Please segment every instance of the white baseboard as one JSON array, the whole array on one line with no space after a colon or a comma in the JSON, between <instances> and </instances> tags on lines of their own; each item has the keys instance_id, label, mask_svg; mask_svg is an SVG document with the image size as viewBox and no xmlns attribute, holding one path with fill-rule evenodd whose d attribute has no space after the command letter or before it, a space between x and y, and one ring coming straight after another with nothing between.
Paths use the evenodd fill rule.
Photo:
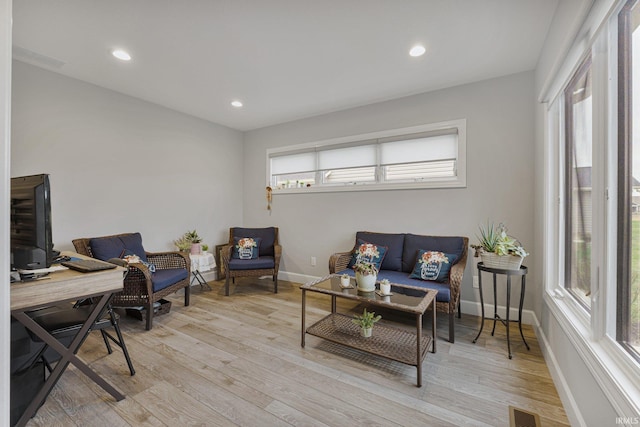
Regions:
<instances>
[{"instance_id":1,"label":"white baseboard","mask_svg":"<svg viewBox=\"0 0 640 427\"><path fill-rule=\"evenodd\" d=\"M304 284L309 282L314 281L322 277L323 276L314 276L284 271L280 270L278 274L278 279L298 283Z\"/></svg>"},{"instance_id":2,"label":"white baseboard","mask_svg":"<svg viewBox=\"0 0 640 427\"><path fill-rule=\"evenodd\" d=\"M544 332L536 318L534 329L542 353L563 405L566 414L572 426L587 426L578 408L577 403L555 356L552 350L549 342Z\"/></svg>"},{"instance_id":3,"label":"white baseboard","mask_svg":"<svg viewBox=\"0 0 640 427\"><path fill-rule=\"evenodd\" d=\"M477 316L481 316L482 312L480 303L475 301L469 301L461 300L460 304L462 313ZM538 322L535 313L531 310L527 310L523 309L522 316L522 324L533 325ZM510 306L509 315L510 320L518 320L518 307L516 301L516 306ZM485 317L493 317L494 311L494 305L492 304L485 303ZM506 306L498 304L498 314L502 319L506 318Z\"/></svg>"}]
</instances>

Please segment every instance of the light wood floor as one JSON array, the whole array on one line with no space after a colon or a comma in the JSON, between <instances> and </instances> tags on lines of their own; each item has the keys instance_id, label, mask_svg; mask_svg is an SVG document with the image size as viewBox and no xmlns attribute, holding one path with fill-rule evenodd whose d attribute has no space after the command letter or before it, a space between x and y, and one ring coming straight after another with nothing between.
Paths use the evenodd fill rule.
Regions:
<instances>
[{"instance_id":1,"label":"light wood floor","mask_svg":"<svg viewBox=\"0 0 640 427\"><path fill-rule=\"evenodd\" d=\"M280 281L278 294L272 294L272 281L244 278L225 298L221 282L212 282L212 291L201 291L199 285L193 288L190 307L184 307L182 295L171 296L171 313L155 318L153 330L145 332L143 322L124 316L121 324L137 373L131 378L120 349L108 355L98 332L93 332L81 349L80 356L126 395L126 400L116 402L75 368L68 369L28 426L153 426L222 425L265 426L292 425L325 426L509 426L508 405L540 414L543 427L569 424L532 329L526 326L525 336L531 347L528 352L517 333L517 325L512 325L513 360L508 360L504 329L500 324L494 338L486 327L477 344L470 343L477 332L480 319L468 315L456 320L456 343L451 345L446 339L448 333L447 318L438 314L437 354L428 353L423 369L423 388L415 387L416 368L365 354L307 335L306 349L300 346L300 317L301 295L298 284ZM307 293L307 324L321 318L329 309L329 297ZM424 332L431 332L428 314ZM340 305L338 309L347 310L352 306Z\"/></svg>"}]
</instances>

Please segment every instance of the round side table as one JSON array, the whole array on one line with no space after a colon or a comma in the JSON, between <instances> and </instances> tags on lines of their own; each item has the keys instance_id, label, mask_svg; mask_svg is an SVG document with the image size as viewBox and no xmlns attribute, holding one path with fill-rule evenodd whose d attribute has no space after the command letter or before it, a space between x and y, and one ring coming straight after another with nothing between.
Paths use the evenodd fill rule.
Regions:
<instances>
[{"instance_id":1,"label":"round side table","mask_svg":"<svg viewBox=\"0 0 640 427\"><path fill-rule=\"evenodd\" d=\"M481 261L477 264L482 317L482 323L479 331L472 343L476 343L482 332L484 325L485 315L482 286L482 272L492 273L493 277L494 308L493 327L491 334L493 336L495 332L496 322L500 321L506 328L508 351L508 357L512 360L512 355L510 343L509 325L511 284L511 276L521 276L521 286L519 307L518 314L518 323L520 334L528 351L530 348L524 337L522 329L522 313L525 291L525 280L528 270L526 266L521 266L519 270L511 270L486 267ZM507 279L506 310L506 319L502 319L497 312L497 302L496 279L497 275L506 275Z\"/></svg>"}]
</instances>

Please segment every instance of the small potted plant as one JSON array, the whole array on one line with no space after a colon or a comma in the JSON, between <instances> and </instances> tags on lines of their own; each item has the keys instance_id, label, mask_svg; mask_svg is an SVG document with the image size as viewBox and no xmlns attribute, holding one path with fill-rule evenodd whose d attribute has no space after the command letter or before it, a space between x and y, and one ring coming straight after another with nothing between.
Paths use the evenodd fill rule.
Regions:
<instances>
[{"instance_id":1,"label":"small potted plant","mask_svg":"<svg viewBox=\"0 0 640 427\"><path fill-rule=\"evenodd\" d=\"M376 284L378 270L375 265L369 262L365 261L360 261L352 267L355 272L357 287L359 291L366 292L371 292L375 291L375 282Z\"/></svg>"},{"instance_id":2,"label":"small potted plant","mask_svg":"<svg viewBox=\"0 0 640 427\"><path fill-rule=\"evenodd\" d=\"M519 270L523 260L528 254L518 241L518 240L507 234L507 227L500 223L496 228L492 223L488 223L486 227L479 226L481 236L477 236L481 244L471 246L475 251L475 256L480 256L485 267L512 270Z\"/></svg>"},{"instance_id":3,"label":"small potted plant","mask_svg":"<svg viewBox=\"0 0 640 427\"><path fill-rule=\"evenodd\" d=\"M191 241L187 240L184 235L178 239L174 240L174 244L180 252L186 252L190 250L192 244Z\"/></svg>"},{"instance_id":4,"label":"small potted plant","mask_svg":"<svg viewBox=\"0 0 640 427\"><path fill-rule=\"evenodd\" d=\"M381 315L375 315L375 312L367 312L365 307L362 315L356 314L352 320L353 323L361 327L361 335L366 338L371 337L372 333L373 324L377 322L381 319Z\"/></svg>"}]
</instances>

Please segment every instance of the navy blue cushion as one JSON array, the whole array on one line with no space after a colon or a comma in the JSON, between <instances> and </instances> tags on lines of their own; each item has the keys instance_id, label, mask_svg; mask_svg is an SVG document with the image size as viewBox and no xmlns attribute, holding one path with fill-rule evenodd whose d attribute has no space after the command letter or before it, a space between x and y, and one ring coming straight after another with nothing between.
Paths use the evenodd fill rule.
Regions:
<instances>
[{"instance_id":1,"label":"navy blue cushion","mask_svg":"<svg viewBox=\"0 0 640 427\"><path fill-rule=\"evenodd\" d=\"M417 261L409 278L414 278L422 280L429 280L439 282L448 282L450 269L457 259L457 255L453 254L449 254L437 251L418 250Z\"/></svg>"},{"instance_id":2,"label":"navy blue cushion","mask_svg":"<svg viewBox=\"0 0 640 427\"><path fill-rule=\"evenodd\" d=\"M376 233L372 232L360 231L356 233L356 243L358 239L375 244L380 246L384 246L388 248L387 252L382 262L381 269L384 270L400 271L403 265L402 260L405 235L403 234Z\"/></svg>"},{"instance_id":3,"label":"navy blue cushion","mask_svg":"<svg viewBox=\"0 0 640 427\"><path fill-rule=\"evenodd\" d=\"M154 274L153 272L151 276L153 291L156 292L166 288L188 277L188 273L186 269L164 269L162 270L157 270Z\"/></svg>"},{"instance_id":4,"label":"navy blue cushion","mask_svg":"<svg viewBox=\"0 0 640 427\"><path fill-rule=\"evenodd\" d=\"M262 238L256 237L234 237L234 244L232 252L232 258L245 260L258 258L259 254L259 250L261 243Z\"/></svg>"},{"instance_id":5,"label":"navy blue cushion","mask_svg":"<svg viewBox=\"0 0 640 427\"><path fill-rule=\"evenodd\" d=\"M378 245L358 239L356 247L353 252L352 257L348 265L349 269L356 264L362 262L367 262L375 265L376 269L380 270L388 248L385 246Z\"/></svg>"},{"instance_id":6,"label":"navy blue cushion","mask_svg":"<svg viewBox=\"0 0 640 427\"><path fill-rule=\"evenodd\" d=\"M275 227L259 228L246 228L236 227L231 229L233 237L251 237L255 238L258 237L262 239L259 251L259 256L274 256L275 254L274 247L276 235Z\"/></svg>"},{"instance_id":7,"label":"navy blue cushion","mask_svg":"<svg viewBox=\"0 0 640 427\"><path fill-rule=\"evenodd\" d=\"M445 283L415 279L410 278L409 275L403 272L397 271L381 270L378 275L376 280L380 281L387 278L392 284L401 284L437 290L438 292L436 299L437 302L449 302L451 297L449 285ZM345 274L353 277L355 275L354 271L350 269L347 269L336 273L340 275ZM397 292L395 288L393 292ZM406 292L405 293L410 294L410 292Z\"/></svg>"},{"instance_id":8,"label":"navy blue cushion","mask_svg":"<svg viewBox=\"0 0 640 427\"><path fill-rule=\"evenodd\" d=\"M122 258L127 250L132 253L138 256L142 261L147 262L147 259L145 251L142 245L142 239L140 233L134 233L126 236L106 237L94 238L90 239L89 244L93 257L101 260L106 261L112 258Z\"/></svg>"},{"instance_id":9,"label":"navy blue cushion","mask_svg":"<svg viewBox=\"0 0 640 427\"><path fill-rule=\"evenodd\" d=\"M402 272L411 273L417 261L417 254L420 249L427 249L433 251L438 251L456 255L459 260L464 250L464 241L462 237L439 236L425 236L410 234L405 234L404 247L402 258Z\"/></svg>"},{"instance_id":10,"label":"navy blue cushion","mask_svg":"<svg viewBox=\"0 0 640 427\"><path fill-rule=\"evenodd\" d=\"M246 270L267 269L271 269L275 268L275 262L273 257L267 256L260 256L259 258L246 260L237 259L233 259L229 260L229 270Z\"/></svg>"}]
</instances>

